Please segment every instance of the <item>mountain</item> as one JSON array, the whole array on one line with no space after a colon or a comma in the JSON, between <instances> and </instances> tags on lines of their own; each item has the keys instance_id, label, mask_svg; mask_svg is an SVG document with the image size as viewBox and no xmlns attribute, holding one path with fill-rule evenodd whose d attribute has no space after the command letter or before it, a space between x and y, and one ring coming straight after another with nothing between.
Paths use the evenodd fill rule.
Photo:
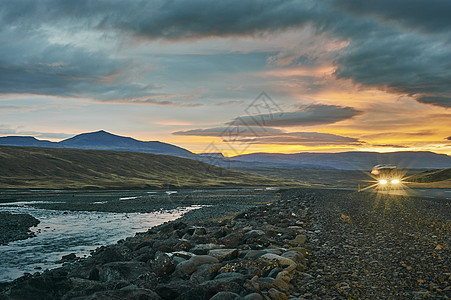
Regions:
<instances>
[{"instance_id":1,"label":"mountain","mask_svg":"<svg viewBox=\"0 0 451 300\"><path fill-rule=\"evenodd\" d=\"M125 151L162 154L190 158L196 158L195 154L187 150L177 146L157 141L140 141L132 138L115 135L102 130L96 132L84 133L75 136L59 142L54 142L39 140L33 137L18 137L16 136L0 137L0 145L16 146L35 147L66 148L81 149Z\"/></svg>"},{"instance_id":2,"label":"mountain","mask_svg":"<svg viewBox=\"0 0 451 300\"><path fill-rule=\"evenodd\" d=\"M233 162L240 162L244 164L239 167L245 167L246 163L259 164L278 165L287 168L300 168L309 165L318 168L325 168L349 170L368 170L377 164L393 164L401 168L420 169L438 169L451 167L451 157L444 154L438 154L426 151L405 151L401 152L382 153L372 152L353 152L331 153L301 153L291 154L269 153L255 153L236 156L229 159Z\"/></svg>"},{"instance_id":3,"label":"mountain","mask_svg":"<svg viewBox=\"0 0 451 300\"><path fill-rule=\"evenodd\" d=\"M132 138L115 135L102 130L101 131L80 134L57 143L63 148L86 149L111 150L149 153L170 155L174 156L195 158L195 154L187 150L177 146L157 141L140 141Z\"/></svg>"},{"instance_id":4,"label":"mountain","mask_svg":"<svg viewBox=\"0 0 451 300\"><path fill-rule=\"evenodd\" d=\"M51 146L56 143L44 140L39 140L33 137L29 136L9 136L5 137L0 137L0 145L18 146L37 147L53 147Z\"/></svg>"},{"instance_id":5,"label":"mountain","mask_svg":"<svg viewBox=\"0 0 451 300\"><path fill-rule=\"evenodd\" d=\"M280 179L273 179L258 175L241 173L212 166L199 161L171 156L145 153L104 150L59 149L32 147L22 147L0 146L0 188L53 189L63 189L72 188L76 189L91 188L120 189L135 188L223 187L256 186L272 186L297 185L296 183Z\"/></svg>"}]
</instances>

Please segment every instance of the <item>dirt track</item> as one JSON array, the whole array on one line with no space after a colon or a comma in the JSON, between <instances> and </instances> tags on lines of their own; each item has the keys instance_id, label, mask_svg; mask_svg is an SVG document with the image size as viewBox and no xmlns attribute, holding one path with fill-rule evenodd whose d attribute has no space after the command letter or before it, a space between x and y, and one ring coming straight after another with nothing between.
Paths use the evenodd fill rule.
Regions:
<instances>
[{"instance_id":1,"label":"dirt track","mask_svg":"<svg viewBox=\"0 0 451 300\"><path fill-rule=\"evenodd\" d=\"M306 202L310 210L309 239L314 248L304 284L300 289L305 298L337 297L363 299L374 298L440 298L448 299L451 294L450 242L451 222L451 204L449 200L380 195L373 193L357 193L342 191L323 191L294 190L285 192L283 198Z\"/></svg>"}]
</instances>

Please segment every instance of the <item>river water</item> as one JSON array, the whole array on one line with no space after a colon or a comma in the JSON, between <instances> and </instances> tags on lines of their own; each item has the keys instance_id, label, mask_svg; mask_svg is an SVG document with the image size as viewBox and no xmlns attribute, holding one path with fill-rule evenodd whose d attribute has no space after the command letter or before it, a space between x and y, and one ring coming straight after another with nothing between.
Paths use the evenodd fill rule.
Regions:
<instances>
[{"instance_id":1,"label":"river water","mask_svg":"<svg viewBox=\"0 0 451 300\"><path fill-rule=\"evenodd\" d=\"M26 272L32 273L61 266L57 261L64 255L75 253L79 258L89 255L91 250L103 245L113 244L119 240L133 235L137 232L143 232L154 226L177 219L190 210L200 208L200 206L194 206L151 213L119 213L72 211L63 211L33 208L31 203L22 203L16 202L13 206L3 203L0 207L0 211L9 211L13 213L27 213L40 220L40 224L36 227L30 228L37 236L24 240L16 241L0 247L0 282L12 280L21 276Z\"/></svg>"}]
</instances>

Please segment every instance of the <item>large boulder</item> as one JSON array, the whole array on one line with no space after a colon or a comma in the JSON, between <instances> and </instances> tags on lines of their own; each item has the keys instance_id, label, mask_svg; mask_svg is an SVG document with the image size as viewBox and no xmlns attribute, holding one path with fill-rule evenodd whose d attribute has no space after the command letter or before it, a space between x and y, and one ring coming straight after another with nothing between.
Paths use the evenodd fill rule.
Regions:
<instances>
[{"instance_id":1,"label":"large boulder","mask_svg":"<svg viewBox=\"0 0 451 300\"><path fill-rule=\"evenodd\" d=\"M99 277L100 281L126 280L127 281L135 280L137 278L141 275L152 271L146 263L135 261L122 261L120 262L113 262L102 265L99 269Z\"/></svg>"},{"instance_id":2,"label":"large boulder","mask_svg":"<svg viewBox=\"0 0 451 300\"><path fill-rule=\"evenodd\" d=\"M182 262L177 265L176 270L179 272L189 275L196 271L198 266L204 264L208 264L217 263L220 261L216 258L208 255L197 255L192 257L188 260Z\"/></svg>"},{"instance_id":3,"label":"large boulder","mask_svg":"<svg viewBox=\"0 0 451 300\"><path fill-rule=\"evenodd\" d=\"M175 269L175 265L173 259L166 254L159 251L156 255L155 259L151 264L153 272L154 272L156 276L163 276L171 273Z\"/></svg>"}]
</instances>

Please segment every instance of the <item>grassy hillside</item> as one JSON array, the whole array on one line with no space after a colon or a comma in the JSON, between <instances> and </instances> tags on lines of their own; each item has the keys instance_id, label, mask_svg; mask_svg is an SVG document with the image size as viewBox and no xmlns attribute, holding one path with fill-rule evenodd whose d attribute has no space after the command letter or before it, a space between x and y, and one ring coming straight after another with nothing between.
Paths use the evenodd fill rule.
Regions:
<instances>
[{"instance_id":1,"label":"grassy hillside","mask_svg":"<svg viewBox=\"0 0 451 300\"><path fill-rule=\"evenodd\" d=\"M240 173L220 168L192 160L169 156L144 153L98 150L87 150L23 147L0 146L0 188L28 188L55 189L72 188L76 189L85 188L153 188L176 187L214 187L237 186L270 186L295 185L295 183L278 179L273 179L257 175Z\"/></svg>"},{"instance_id":2,"label":"grassy hillside","mask_svg":"<svg viewBox=\"0 0 451 300\"><path fill-rule=\"evenodd\" d=\"M259 175L263 175L273 178L281 178L300 182L311 185L317 186L350 187L355 187L359 184L363 186L369 185L374 179L366 172L358 170L331 170L321 169L299 168L232 168L234 171L247 172Z\"/></svg>"},{"instance_id":3,"label":"grassy hillside","mask_svg":"<svg viewBox=\"0 0 451 300\"><path fill-rule=\"evenodd\" d=\"M446 169L435 170L414 174L408 178L409 185L413 187L426 187L447 188L451 188L451 167Z\"/></svg>"}]
</instances>

